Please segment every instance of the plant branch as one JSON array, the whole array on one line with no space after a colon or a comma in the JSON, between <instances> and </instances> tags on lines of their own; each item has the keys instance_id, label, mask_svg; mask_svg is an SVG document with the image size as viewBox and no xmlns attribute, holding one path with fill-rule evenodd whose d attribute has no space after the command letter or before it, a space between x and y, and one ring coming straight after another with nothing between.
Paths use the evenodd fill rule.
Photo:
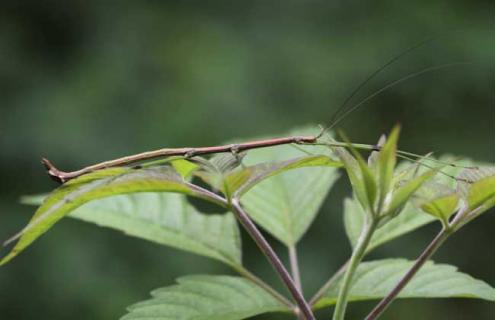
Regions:
<instances>
[{"instance_id":1,"label":"plant branch","mask_svg":"<svg viewBox=\"0 0 495 320\"><path fill-rule=\"evenodd\" d=\"M333 317L333 320L343 320L345 315L350 289L355 272L365 254L367 248L374 232L377 226L377 219L372 217L371 221L368 221L363 228L360 236L350 259L341 284Z\"/></svg>"},{"instance_id":2,"label":"plant branch","mask_svg":"<svg viewBox=\"0 0 495 320\"><path fill-rule=\"evenodd\" d=\"M238 199L234 198L231 202L231 207L240 222L256 243L284 283L304 316L306 320L316 320L309 305L301 293L296 286L288 271L286 269L275 252L249 217L241 206Z\"/></svg>"},{"instance_id":3,"label":"plant branch","mask_svg":"<svg viewBox=\"0 0 495 320\"><path fill-rule=\"evenodd\" d=\"M413 265L390 292L389 294L382 299L368 315L364 320L374 320L378 318L386 309L390 305L400 292L409 282L426 262L432 256L451 234L451 230L443 228L431 242L417 259Z\"/></svg>"},{"instance_id":4,"label":"plant branch","mask_svg":"<svg viewBox=\"0 0 495 320\"><path fill-rule=\"evenodd\" d=\"M316 142L320 138L322 133L315 136L296 136L254 141L243 143L218 146L193 148L167 148L151 151L141 153L103 162L83 168L79 170L68 172L62 171L58 169L47 159L43 158L42 163L47 170L50 177L57 182L62 183L77 177L94 171L111 167L122 166L146 160L164 157L178 156L189 157L200 155L230 152L236 153L252 149L268 147L287 144L311 144Z\"/></svg>"},{"instance_id":5,"label":"plant branch","mask_svg":"<svg viewBox=\"0 0 495 320\"><path fill-rule=\"evenodd\" d=\"M231 265L238 273L264 289L270 294L277 300L283 304L294 310L295 314L299 309L290 301L282 295L272 287L243 266ZM230 207L229 201L225 198L219 195L201 187L190 183L189 187L197 191L210 201L216 203L229 209Z\"/></svg>"}]
</instances>

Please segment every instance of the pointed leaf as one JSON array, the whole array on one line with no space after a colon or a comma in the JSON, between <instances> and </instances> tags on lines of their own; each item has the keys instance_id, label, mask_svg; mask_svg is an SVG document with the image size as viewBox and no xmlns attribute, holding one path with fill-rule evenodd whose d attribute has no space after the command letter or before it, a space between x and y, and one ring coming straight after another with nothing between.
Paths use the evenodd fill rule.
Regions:
<instances>
[{"instance_id":1,"label":"pointed leaf","mask_svg":"<svg viewBox=\"0 0 495 320\"><path fill-rule=\"evenodd\" d=\"M396 163L396 158L397 144L400 130L400 126L395 126L392 131L379 153L378 166L378 176L379 184L380 196L383 201L391 190L392 186L392 182Z\"/></svg>"},{"instance_id":2,"label":"pointed leaf","mask_svg":"<svg viewBox=\"0 0 495 320\"><path fill-rule=\"evenodd\" d=\"M467 199L470 210L474 210L480 207L483 207L481 211L485 211L495 206L495 174L481 179L475 182L469 187L468 192Z\"/></svg>"},{"instance_id":3,"label":"pointed leaf","mask_svg":"<svg viewBox=\"0 0 495 320\"><path fill-rule=\"evenodd\" d=\"M72 180L54 190L39 208L26 227L10 240L20 238L10 253L0 261L0 265L4 264L13 258L22 251L57 222L71 211L92 200L98 199L115 195L137 192L149 192L153 191L182 193L199 197L206 197L187 183L172 167L164 166L136 170L124 168L114 168L97 171Z\"/></svg>"},{"instance_id":4,"label":"pointed leaf","mask_svg":"<svg viewBox=\"0 0 495 320\"><path fill-rule=\"evenodd\" d=\"M377 229L374 234L367 250L368 252L381 245L413 231L435 220L434 218L422 212L417 208L410 204L406 204L404 208L399 214ZM346 199L344 203L344 222L347 235L353 248L356 244L362 229L362 227L366 218L366 213L357 201L352 199Z\"/></svg>"},{"instance_id":5,"label":"pointed leaf","mask_svg":"<svg viewBox=\"0 0 495 320\"><path fill-rule=\"evenodd\" d=\"M400 293L398 298L474 298L495 301L495 289L483 281L474 278L464 273L459 272L456 267L444 264L435 264L429 260L405 288ZM354 277L355 280L350 291L349 301L358 301L380 299L389 293L404 274L410 269L414 262L403 259L384 259L360 264ZM323 298L316 303L316 308L320 308L326 306L335 304L340 286L340 278L329 289Z\"/></svg>"},{"instance_id":6,"label":"pointed leaf","mask_svg":"<svg viewBox=\"0 0 495 320\"><path fill-rule=\"evenodd\" d=\"M375 209L375 203L377 196L377 184L375 176L367 165L363 158L360 155L357 159L361 172L363 179L367 197L368 201L368 206L374 213Z\"/></svg>"},{"instance_id":7,"label":"pointed leaf","mask_svg":"<svg viewBox=\"0 0 495 320\"><path fill-rule=\"evenodd\" d=\"M452 194L431 200L421 205L421 209L431 215L437 218L441 221L444 226L448 226L449 219L456 210L458 206L459 197L456 193L452 193Z\"/></svg>"},{"instance_id":8,"label":"pointed leaf","mask_svg":"<svg viewBox=\"0 0 495 320\"><path fill-rule=\"evenodd\" d=\"M369 208L369 203L365 184L362 178L361 171L358 163L356 159L344 148L339 147L332 149L342 162L343 163L350 181L353 191L356 197L363 207L364 208Z\"/></svg>"},{"instance_id":9,"label":"pointed leaf","mask_svg":"<svg viewBox=\"0 0 495 320\"><path fill-rule=\"evenodd\" d=\"M349 149L356 160L358 165L366 196L367 201L367 205L365 207L369 208L370 212L375 213L375 203L377 195L377 182L374 174L359 152L353 147L349 139L343 134L341 134L344 140L347 144Z\"/></svg>"},{"instance_id":10,"label":"pointed leaf","mask_svg":"<svg viewBox=\"0 0 495 320\"><path fill-rule=\"evenodd\" d=\"M457 189L458 192L465 201L468 202L468 198L469 190L474 183L488 177L495 176L495 167L491 166L475 166L477 167L468 168L464 169L458 176L458 180Z\"/></svg>"},{"instance_id":11,"label":"pointed leaf","mask_svg":"<svg viewBox=\"0 0 495 320\"><path fill-rule=\"evenodd\" d=\"M171 163L174 168L182 177L186 178L190 176L193 172L199 168L200 167L196 164L192 162L185 159L179 159L171 161Z\"/></svg>"},{"instance_id":12,"label":"pointed leaf","mask_svg":"<svg viewBox=\"0 0 495 320\"><path fill-rule=\"evenodd\" d=\"M391 214L393 213L407 202L412 195L429 179L433 177L437 173L437 169L432 169L423 174L412 179L408 181L402 186L395 190L390 204L386 208L388 212L387 214Z\"/></svg>"},{"instance_id":13,"label":"pointed leaf","mask_svg":"<svg viewBox=\"0 0 495 320\"><path fill-rule=\"evenodd\" d=\"M285 171L274 176L269 171L258 176L254 174L256 185L252 187L250 181L245 190L240 191L240 194L249 189L241 198L241 203L252 218L268 232L287 245L293 245L302 237L315 217L329 190L338 177L337 169L329 166L340 165L329 158L330 154L328 148L323 146L309 146L303 145L297 148L287 145L276 147L249 151L244 161L245 165L250 166L259 164L267 160L274 161L285 161L303 156L307 153L315 155L307 158L300 163L296 160L291 165L290 161L274 171L276 173L280 170ZM304 161L309 161L304 165L319 165L287 171L284 170L293 166L300 166ZM290 133L290 135L301 135L309 133L300 131ZM314 134L315 129L310 131ZM264 178L270 176L269 180ZM304 149L304 153L299 149Z\"/></svg>"},{"instance_id":14,"label":"pointed leaf","mask_svg":"<svg viewBox=\"0 0 495 320\"><path fill-rule=\"evenodd\" d=\"M311 167L330 167L337 168L342 166L342 163L324 155L317 155L315 156L305 156L285 161L261 163L257 165L251 166L237 172L231 174L226 178L229 180L228 184L231 190L237 191L235 195L239 197L264 180L279 174L290 170Z\"/></svg>"},{"instance_id":15,"label":"pointed leaf","mask_svg":"<svg viewBox=\"0 0 495 320\"><path fill-rule=\"evenodd\" d=\"M129 313L120 320L141 320L145 319L162 320L235 320L246 319L261 314L271 312L289 312L288 308L276 300L268 293L248 280L240 277L224 276L190 276L179 278L177 285L154 290L151 299L128 307Z\"/></svg>"}]
</instances>

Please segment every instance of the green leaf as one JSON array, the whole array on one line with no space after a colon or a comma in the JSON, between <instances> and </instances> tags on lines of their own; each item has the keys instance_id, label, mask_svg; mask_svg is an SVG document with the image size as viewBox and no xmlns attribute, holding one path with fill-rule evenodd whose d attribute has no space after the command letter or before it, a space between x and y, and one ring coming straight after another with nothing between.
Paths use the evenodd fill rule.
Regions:
<instances>
[{"instance_id":1,"label":"green leaf","mask_svg":"<svg viewBox=\"0 0 495 320\"><path fill-rule=\"evenodd\" d=\"M76 219L121 231L128 235L176 248L222 261L236 268L241 265L241 240L236 220L231 213L219 214L202 214L189 204L183 195L170 193L147 192L124 195L119 195L91 201L72 211L68 216ZM23 196L21 200L22 204L35 205L40 205L48 195Z\"/></svg>"},{"instance_id":2,"label":"green leaf","mask_svg":"<svg viewBox=\"0 0 495 320\"><path fill-rule=\"evenodd\" d=\"M380 227L376 230L367 249L368 252L383 244L413 231L435 220L434 218L422 212L411 204L406 204L403 210L396 216ZM346 199L344 203L344 222L347 235L353 248L356 244L362 229L362 227L366 218L366 213L357 201L352 199Z\"/></svg>"},{"instance_id":3,"label":"green leaf","mask_svg":"<svg viewBox=\"0 0 495 320\"><path fill-rule=\"evenodd\" d=\"M495 176L495 167L491 166L485 166L479 165L464 169L458 176L458 185L457 183L458 192L461 196L467 200L469 189L472 184L483 179L491 176ZM471 162L470 165L474 165Z\"/></svg>"},{"instance_id":4,"label":"green leaf","mask_svg":"<svg viewBox=\"0 0 495 320\"><path fill-rule=\"evenodd\" d=\"M375 209L375 203L377 195L377 183L373 173L367 165L363 158L359 155L357 158L358 164L359 165L364 183L366 193L368 202L368 206L374 213Z\"/></svg>"},{"instance_id":5,"label":"green leaf","mask_svg":"<svg viewBox=\"0 0 495 320\"><path fill-rule=\"evenodd\" d=\"M285 161L263 163L245 168L245 169L235 172L227 176L229 186L231 190L236 191L236 196L239 197L264 180L272 177L276 175L290 170L311 167L330 167L337 168L342 166L341 162L334 160L328 156L322 155L318 155L316 156L305 156Z\"/></svg>"},{"instance_id":6,"label":"green leaf","mask_svg":"<svg viewBox=\"0 0 495 320\"><path fill-rule=\"evenodd\" d=\"M444 264L435 264L429 260L417 274L400 293L398 298L474 298L495 301L495 289L483 281L474 278L464 273L459 272L456 267ZM352 286L349 297L349 301L358 301L380 299L387 295L394 287L403 275L410 269L414 262L403 259L384 259L360 264L354 277L355 280ZM317 308L335 304L337 298L341 280L340 279L331 286L322 299L317 302L315 306Z\"/></svg>"},{"instance_id":7,"label":"green leaf","mask_svg":"<svg viewBox=\"0 0 495 320\"><path fill-rule=\"evenodd\" d=\"M233 188L244 183L249 176L246 172L241 172L242 174L229 178L229 176L241 163L246 153L235 154L228 153L224 154L218 154L208 160L203 158L197 157L193 158L200 164L200 170L196 171L195 175L211 186L215 190L221 191L229 200L236 189L230 190Z\"/></svg>"},{"instance_id":8,"label":"green leaf","mask_svg":"<svg viewBox=\"0 0 495 320\"><path fill-rule=\"evenodd\" d=\"M458 206L459 201L459 197L456 193L452 193L452 194L434 199L425 203L421 205L421 209L431 215L437 218L441 221L443 225L447 227L451 216L456 210Z\"/></svg>"},{"instance_id":9,"label":"green leaf","mask_svg":"<svg viewBox=\"0 0 495 320\"><path fill-rule=\"evenodd\" d=\"M406 203L409 199L427 180L431 178L437 173L437 169L432 169L408 181L402 186L395 190L390 204L386 208L388 215L393 213Z\"/></svg>"},{"instance_id":10,"label":"green leaf","mask_svg":"<svg viewBox=\"0 0 495 320\"><path fill-rule=\"evenodd\" d=\"M92 200L98 199L115 195L139 192L150 192L154 191L165 192L176 192L206 198L203 194L189 184L171 167L165 166L136 170L125 168L116 168L100 170L69 181L53 191L45 201L38 209L27 226L7 242L20 238L9 254L0 261L0 266L9 261L22 251L57 222L71 211Z\"/></svg>"},{"instance_id":11,"label":"green leaf","mask_svg":"<svg viewBox=\"0 0 495 320\"><path fill-rule=\"evenodd\" d=\"M369 209L371 213L375 213L375 203L377 195L377 182L374 174L359 152L353 147L349 139L343 134L341 134L344 140L347 144L349 149L354 157L358 165L360 173L361 179L363 182L364 191L366 195L366 200L367 204L364 206ZM353 166L351 170L356 170ZM357 172L352 174L359 175Z\"/></svg>"},{"instance_id":12,"label":"green leaf","mask_svg":"<svg viewBox=\"0 0 495 320\"><path fill-rule=\"evenodd\" d=\"M475 182L469 187L468 192L467 198L469 209L472 210L482 207L481 211L485 211L495 206L495 175L489 176Z\"/></svg>"},{"instance_id":13,"label":"green leaf","mask_svg":"<svg viewBox=\"0 0 495 320\"><path fill-rule=\"evenodd\" d=\"M173 167L181 176L185 178L189 177L192 173L198 169L199 167L198 165L190 161L183 159L175 159L177 160L172 160L171 163Z\"/></svg>"},{"instance_id":14,"label":"green leaf","mask_svg":"<svg viewBox=\"0 0 495 320\"><path fill-rule=\"evenodd\" d=\"M241 203L252 218L268 232L287 245L295 245L306 231L316 215L328 192L338 177L338 170L333 167L328 167L330 161L335 164L329 157L329 148L322 146L308 146L302 145L299 149L288 145L249 151L244 161L244 165L251 166L267 161L284 161L302 156L308 153L314 155L314 158L310 157L300 161L310 161L305 165L309 165L313 161L320 162L320 166L300 168L272 176L280 170L285 170L293 166L303 165L296 160L292 163L286 163L274 171L259 175L253 174L254 180L257 184L253 187L248 184L251 189L242 196ZM289 132L289 135L307 135L308 131ZM313 134L318 129L309 131ZM269 175L270 179L262 180Z\"/></svg>"},{"instance_id":15,"label":"green leaf","mask_svg":"<svg viewBox=\"0 0 495 320\"><path fill-rule=\"evenodd\" d=\"M245 152L237 154L229 153L218 154L212 157L209 161L216 170L221 173L229 173L240 165L242 161L246 154Z\"/></svg>"},{"instance_id":16,"label":"green leaf","mask_svg":"<svg viewBox=\"0 0 495 320\"><path fill-rule=\"evenodd\" d=\"M187 201L185 196L179 194L155 192L151 193L137 193L126 195L121 195L92 201L71 212L69 216L81 220L121 231L125 234L219 260L234 267L241 266L241 240L236 220L231 213L221 214L210 214L206 215L199 212L191 205Z\"/></svg>"},{"instance_id":17,"label":"green leaf","mask_svg":"<svg viewBox=\"0 0 495 320\"><path fill-rule=\"evenodd\" d=\"M380 151L378 157L378 182L380 193L380 197L382 201L386 198L388 194L391 190L396 162L396 158L397 144L400 130L400 126L395 126Z\"/></svg>"},{"instance_id":18,"label":"green leaf","mask_svg":"<svg viewBox=\"0 0 495 320\"><path fill-rule=\"evenodd\" d=\"M276 300L268 293L248 280L240 277L199 275L179 278L176 285L154 290L152 294L152 299L128 307L129 313L120 320L178 320L239 320L270 312L289 312L288 308Z\"/></svg>"},{"instance_id":19,"label":"green leaf","mask_svg":"<svg viewBox=\"0 0 495 320\"><path fill-rule=\"evenodd\" d=\"M368 197L365 184L363 180L358 162L346 149L341 147L331 148L343 163L350 181L353 191L356 197L363 207L364 208L369 208L369 204Z\"/></svg>"}]
</instances>

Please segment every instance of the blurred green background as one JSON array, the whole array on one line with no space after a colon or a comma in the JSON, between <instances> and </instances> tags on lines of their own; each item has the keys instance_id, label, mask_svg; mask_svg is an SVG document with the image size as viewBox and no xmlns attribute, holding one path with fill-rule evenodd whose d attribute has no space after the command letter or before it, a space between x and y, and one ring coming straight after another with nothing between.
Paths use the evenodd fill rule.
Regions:
<instances>
[{"instance_id":1,"label":"blurred green background","mask_svg":"<svg viewBox=\"0 0 495 320\"><path fill-rule=\"evenodd\" d=\"M466 0L362 1L69 1L42 1L1 1L0 13L0 239L6 239L25 224L35 209L18 204L19 196L47 191L55 187L38 162L42 155L51 159L62 168L73 169L92 163L155 148L212 145L236 138L245 139L261 135L277 135L304 124L325 124L349 92L375 68L408 47L432 35L443 36L408 55L377 78L359 94L360 99L397 78L432 65L468 61L472 64L435 72L401 84L367 104L340 125L354 141L372 143L398 121L404 125L400 148L418 153L435 152L469 156L479 160L495 162L494 134L495 98L495 2ZM191 273L232 273L220 263L142 241L67 218L11 263L0 269L0 319L117 319L129 304L145 299L151 289L173 283L176 277ZM329 196L317 220L299 247L306 294L311 294L350 254L341 221L342 198L350 192L347 183L341 178ZM488 213L451 239L434 260L454 264L462 270L495 285L494 215ZM495 305L479 300L399 300L382 319L494 319ZM378 250L373 257L415 257L439 227L430 226ZM248 238L244 237L245 259L250 268L280 287L273 273ZM348 319L360 319L374 303L352 303ZM288 319L271 315L255 319ZM275 245L284 256L283 247Z\"/></svg>"}]
</instances>

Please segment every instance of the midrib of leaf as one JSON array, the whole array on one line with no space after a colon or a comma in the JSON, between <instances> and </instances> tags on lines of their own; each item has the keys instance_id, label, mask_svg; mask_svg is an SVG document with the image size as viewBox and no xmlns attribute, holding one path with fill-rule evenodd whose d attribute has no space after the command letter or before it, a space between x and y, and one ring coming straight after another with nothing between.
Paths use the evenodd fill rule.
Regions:
<instances>
[{"instance_id":1,"label":"midrib of leaf","mask_svg":"<svg viewBox=\"0 0 495 320\"><path fill-rule=\"evenodd\" d=\"M476 298L495 301L495 289L484 282L476 279L464 273L459 272L454 266L441 264L435 264L429 260L419 272L403 290L397 298L422 298L461 297ZM358 268L357 273L352 286L349 301L373 300L381 298L390 292L402 275L406 273L414 262L403 259L385 259L362 263ZM338 289L341 279L338 279L328 290L325 296L314 305L317 309L325 306L335 304L337 297Z\"/></svg>"},{"instance_id":2,"label":"midrib of leaf","mask_svg":"<svg viewBox=\"0 0 495 320\"><path fill-rule=\"evenodd\" d=\"M294 232L295 232L293 224L293 211L292 213L293 204L288 193L288 191L284 184L282 180L284 176L280 176L273 179L280 187L281 192L281 196L283 199L282 205L284 209L282 210L285 223L286 230L291 231L287 235L288 243L294 243Z\"/></svg>"}]
</instances>

